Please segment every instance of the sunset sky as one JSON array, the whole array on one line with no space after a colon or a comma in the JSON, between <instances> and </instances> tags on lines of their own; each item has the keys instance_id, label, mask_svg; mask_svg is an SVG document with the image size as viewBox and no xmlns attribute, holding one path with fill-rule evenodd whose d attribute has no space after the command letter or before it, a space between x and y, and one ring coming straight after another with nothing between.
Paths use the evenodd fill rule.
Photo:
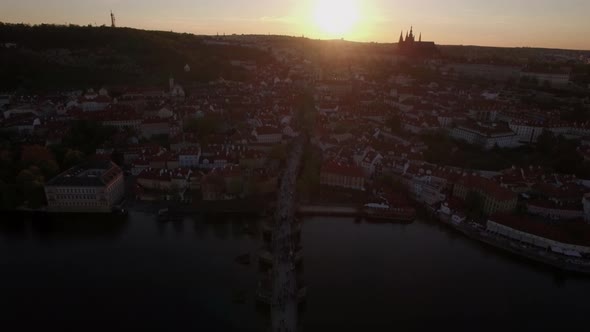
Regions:
<instances>
[{"instance_id":1,"label":"sunset sky","mask_svg":"<svg viewBox=\"0 0 590 332\"><path fill-rule=\"evenodd\" d=\"M0 0L0 21L15 23L37 23L110 24L109 11L114 10L119 26L201 34L281 34L319 38L341 38L358 41L397 42L401 28L406 29L413 25L416 33L422 32L424 40L431 40L441 44L485 45L498 46L531 46L582 49L590 49L590 18L590 1L586 0L417 0L404 1L396 0L179 0L171 1L115 0Z\"/></svg>"}]
</instances>

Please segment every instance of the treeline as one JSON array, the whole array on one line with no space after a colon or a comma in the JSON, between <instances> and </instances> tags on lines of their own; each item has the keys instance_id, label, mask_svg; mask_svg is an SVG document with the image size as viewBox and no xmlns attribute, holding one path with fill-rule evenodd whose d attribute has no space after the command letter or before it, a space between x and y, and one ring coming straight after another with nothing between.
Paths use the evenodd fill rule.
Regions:
<instances>
[{"instance_id":1,"label":"treeline","mask_svg":"<svg viewBox=\"0 0 590 332\"><path fill-rule=\"evenodd\" d=\"M272 61L269 53L257 49L228 45L212 45L204 43L207 37L196 36L191 34L121 28L78 26L7 24L0 23L0 43L14 43L18 46L14 49L0 49L0 76L4 78L0 83L0 89L80 88L80 85L127 84L133 83L147 85L165 84L170 75L186 82L199 81L208 81L222 77L233 80L243 80L248 78L249 72L230 65L229 60L253 60L263 64ZM184 69L185 64L189 64L191 71L187 73Z\"/></svg>"},{"instance_id":2,"label":"treeline","mask_svg":"<svg viewBox=\"0 0 590 332\"><path fill-rule=\"evenodd\" d=\"M590 179L590 165L577 151L578 143L574 140L567 139L562 136L557 136L546 130L539 137L537 143L531 146L524 146L517 148L500 148L496 147L490 150L484 150L479 147L455 140L443 133L435 133L422 135L422 139L429 146L424 154L425 160L432 163L471 169L480 169L498 171L509 168L513 165L519 167L539 166L564 174L575 174L578 178Z\"/></svg>"},{"instance_id":3,"label":"treeline","mask_svg":"<svg viewBox=\"0 0 590 332\"><path fill-rule=\"evenodd\" d=\"M46 204L44 190L45 183L58 174L92 157L97 148L104 146L122 146L124 142L114 142L115 133L113 128L103 126L95 122L85 121L75 121L65 136L62 143L47 147L37 144L23 144L16 142L10 133L0 133L0 210L9 210L21 207L38 208ZM112 161L122 163L122 155L116 150L111 156Z\"/></svg>"}]
</instances>

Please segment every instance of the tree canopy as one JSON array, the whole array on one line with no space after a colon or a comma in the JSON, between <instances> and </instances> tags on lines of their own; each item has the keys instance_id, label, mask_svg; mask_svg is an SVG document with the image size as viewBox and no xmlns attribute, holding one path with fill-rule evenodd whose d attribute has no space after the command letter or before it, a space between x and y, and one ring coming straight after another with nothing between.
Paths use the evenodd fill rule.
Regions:
<instances>
[{"instance_id":1,"label":"tree canopy","mask_svg":"<svg viewBox=\"0 0 590 332\"><path fill-rule=\"evenodd\" d=\"M71 128L63 141L63 145L75 150L80 151L87 155L95 153L96 149L102 146L109 141L112 136L115 132L115 128L104 126L98 122L81 120L72 122Z\"/></svg>"},{"instance_id":2,"label":"tree canopy","mask_svg":"<svg viewBox=\"0 0 590 332\"><path fill-rule=\"evenodd\" d=\"M466 213L468 217L475 219L479 218L483 215L484 211L483 212L484 206L484 200L482 196L478 193L474 191L471 191L466 194L465 201Z\"/></svg>"},{"instance_id":3,"label":"tree canopy","mask_svg":"<svg viewBox=\"0 0 590 332\"><path fill-rule=\"evenodd\" d=\"M261 50L233 45L215 45L204 43L208 37L196 36L191 34L119 28L67 25L51 25L45 24L33 26L22 24L0 24L0 40L10 41L17 44L18 48L0 52L0 77L4 78L0 83L0 89L14 89L81 88L102 85L136 84L140 81L147 85L164 84L170 75L185 82L208 81L221 77L232 80L243 80L248 78L250 73L242 68L232 66L229 60L251 60L261 64L272 61L270 54ZM191 72L184 72L184 64L190 64Z\"/></svg>"}]
</instances>

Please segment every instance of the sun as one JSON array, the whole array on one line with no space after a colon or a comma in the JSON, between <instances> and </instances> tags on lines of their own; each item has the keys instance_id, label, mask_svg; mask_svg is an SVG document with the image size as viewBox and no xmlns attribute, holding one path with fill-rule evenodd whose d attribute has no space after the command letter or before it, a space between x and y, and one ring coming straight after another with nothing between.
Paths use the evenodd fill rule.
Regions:
<instances>
[{"instance_id":1,"label":"sun","mask_svg":"<svg viewBox=\"0 0 590 332\"><path fill-rule=\"evenodd\" d=\"M315 22L321 30L321 32L331 37L342 37L353 29L359 18L359 9L356 0L316 0L314 15Z\"/></svg>"}]
</instances>

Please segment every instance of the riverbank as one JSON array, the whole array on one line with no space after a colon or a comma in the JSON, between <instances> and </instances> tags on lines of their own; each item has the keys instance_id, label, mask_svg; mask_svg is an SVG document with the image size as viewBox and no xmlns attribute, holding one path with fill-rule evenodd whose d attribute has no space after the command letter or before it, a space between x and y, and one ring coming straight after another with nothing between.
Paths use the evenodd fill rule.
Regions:
<instances>
[{"instance_id":1,"label":"riverbank","mask_svg":"<svg viewBox=\"0 0 590 332\"><path fill-rule=\"evenodd\" d=\"M132 201L127 204L126 208L131 211L151 213L156 213L162 209L168 209L172 212L185 214L226 215L240 215L260 217L266 216L273 211L276 206L276 197L263 197L261 198L244 199L221 201L202 201L187 203L172 201Z\"/></svg>"},{"instance_id":2,"label":"riverbank","mask_svg":"<svg viewBox=\"0 0 590 332\"><path fill-rule=\"evenodd\" d=\"M339 205L300 205L296 212L298 216L305 217L323 216L328 217L352 217L358 219L362 218L368 221L375 221L409 223L413 222L415 218L415 215L383 215L372 213L360 207L355 207Z\"/></svg>"},{"instance_id":3,"label":"riverbank","mask_svg":"<svg viewBox=\"0 0 590 332\"><path fill-rule=\"evenodd\" d=\"M535 262L540 263L568 272L582 274L586 276L590 276L590 259L575 258L557 254L547 250L529 245L520 243L504 237L489 232L482 226L478 224L465 222L455 223L435 215L436 219L467 237L471 239L492 247Z\"/></svg>"},{"instance_id":4,"label":"riverbank","mask_svg":"<svg viewBox=\"0 0 590 332\"><path fill-rule=\"evenodd\" d=\"M470 223L465 222L459 223L454 223L441 217L432 210L428 210L428 214L444 224L471 239L503 251L532 261L550 266L564 271L583 274L590 277L590 260L565 256L540 248L518 242L489 232L482 226L477 227ZM125 210L138 212L155 213L160 209L167 208L177 214L193 214L229 216L233 215L259 217L271 216L276 208L276 200L263 198L226 201L215 201L211 202L201 201L191 204L186 204L178 202L164 201L153 202L135 201L126 202ZM317 216L367 218L366 214L360 208L341 205L321 205L307 204L296 207L296 214L301 217ZM92 215L102 216L108 214L90 213L51 213L44 209L21 209L10 211L3 211L4 216L44 218L54 219L64 217L73 218ZM116 215L117 219L125 217L124 215L113 213L107 215ZM426 211L425 208L418 211Z\"/></svg>"}]
</instances>

